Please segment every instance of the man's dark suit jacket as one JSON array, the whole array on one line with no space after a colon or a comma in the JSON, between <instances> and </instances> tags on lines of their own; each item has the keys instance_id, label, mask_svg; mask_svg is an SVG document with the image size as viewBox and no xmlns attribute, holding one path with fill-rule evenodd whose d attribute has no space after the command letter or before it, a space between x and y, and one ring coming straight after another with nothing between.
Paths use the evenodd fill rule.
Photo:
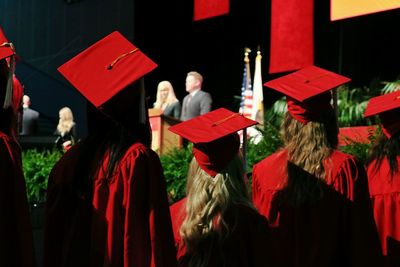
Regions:
<instances>
[{"instance_id":1,"label":"man's dark suit jacket","mask_svg":"<svg viewBox=\"0 0 400 267\"><path fill-rule=\"evenodd\" d=\"M210 94L201 90L199 90L192 98L189 103L190 104L187 104L190 94L184 97L182 107L181 120L184 121L191 119L200 115L202 115L211 111L212 103L212 99Z\"/></svg>"},{"instance_id":2,"label":"man's dark suit jacket","mask_svg":"<svg viewBox=\"0 0 400 267\"><path fill-rule=\"evenodd\" d=\"M23 135L33 135L38 133L39 116L39 112L36 111L29 108L24 108L23 112L22 125L22 130L20 134Z\"/></svg>"}]
</instances>

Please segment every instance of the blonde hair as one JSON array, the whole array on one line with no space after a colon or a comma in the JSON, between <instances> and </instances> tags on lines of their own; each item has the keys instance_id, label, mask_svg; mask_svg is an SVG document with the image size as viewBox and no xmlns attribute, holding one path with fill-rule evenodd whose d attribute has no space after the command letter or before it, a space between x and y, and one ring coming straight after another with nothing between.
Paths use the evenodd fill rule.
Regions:
<instances>
[{"instance_id":1,"label":"blonde hair","mask_svg":"<svg viewBox=\"0 0 400 267\"><path fill-rule=\"evenodd\" d=\"M187 72L187 76L192 76L196 78L194 79L197 79L200 83L201 85L203 81L203 78L201 74L195 71L192 71L188 73Z\"/></svg>"},{"instance_id":2,"label":"blonde hair","mask_svg":"<svg viewBox=\"0 0 400 267\"><path fill-rule=\"evenodd\" d=\"M70 131L75 124L72 111L71 110L71 109L67 107L63 107L59 112L59 122L57 126L57 129L58 131L62 136Z\"/></svg>"},{"instance_id":3,"label":"blonde hair","mask_svg":"<svg viewBox=\"0 0 400 267\"><path fill-rule=\"evenodd\" d=\"M213 178L200 168L195 158L191 162L187 178L187 185L186 216L180 229L180 234L186 246L187 250L191 255L189 266L208 266L208 259L211 252L210 250L216 238L220 242L231 233L233 225L228 225L224 218L227 211L236 213L236 205L240 204L255 209L249 199L244 180L244 174L243 163L239 155L236 155L226 168Z\"/></svg>"},{"instance_id":4,"label":"blonde hair","mask_svg":"<svg viewBox=\"0 0 400 267\"><path fill-rule=\"evenodd\" d=\"M168 81L162 81L158 84L157 91L156 102L155 102L153 107L155 108L162 109L164 105L167 105L172 104L178 101L174 92L174 90L172 84ZM166 99L162 99L161 96L161 91L165 89L169 90L168 91L168 95Z\"/></svg>"}]
</instances>

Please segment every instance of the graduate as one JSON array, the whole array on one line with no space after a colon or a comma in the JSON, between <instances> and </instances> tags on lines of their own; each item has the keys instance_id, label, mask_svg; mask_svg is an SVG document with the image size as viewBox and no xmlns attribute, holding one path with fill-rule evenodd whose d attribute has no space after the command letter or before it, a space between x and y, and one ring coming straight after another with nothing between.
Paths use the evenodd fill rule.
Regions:
<instances>
[{"instance_id":1,"label":"graduate","mask_svg":"<svg viewBox=\"0 0 400 267\"><path fill-rule=\"evenodd\" d=\"M27 267L36 266L35 262L32 231L28 206L25 182L22 168L21 149L16 139L18 125L17 124L18 112L22 103L22 87L18 81L14 76L15 52L12 43L8 42L0 27L0 179L2 183L0 193L0 266L21 267Z\"/></svg>"},{"instance_id":2,"label":"graduate","mask_svg":"<svg viewBox=\"0 0 400 267\"><path fill-rule=\"evenodd\" d=\"M284 148L267 157L253 167L253 201L258 211L266 217L270 224L274 243L276 247L279 266L305 266L309 267L350 266L380 266L381 257L378 239L374 224L370 201L366 174L362 165L353 156L337 151L338 137L338 128L334 110L331 103L331 89L348 82L348 78L314 66L310 66L264 84L266 86L286 95L288 110L282 125Z\"/></svg>"},{"instance_id":3,"label":"graduate","mask_svg":"<svg viewBox=\"0 0 400 267\"><path fill-rule=\"evenodd\" d=\"M170 207L173 224L175 241L179 266L238 266L242 267L251 266L273 266L272 251L270 244L269 228L267 220L257 212L248 196L245 183L245 174L239 149L240 143L237 131L258 123L248 119L239 114L222 108L170 127L169 130L194 143L193 144L193 159L190 165L187 177L186 197Z\"/></svg>"},{"instance_id":4,"label":"graduate","mask_svg":"<svg viewBox=\"0 0 400 267\"><path fill-rule=\"evenodd\" d=\"M364 115L367 117L378 115L381 123L382 132L377 139L370 152L367 161L367 172L370 192L375 220L380 239L385 262L385 266L400 266L400 172L399 168L400 156L400 91L395 92L372 98L368 104Z\"/></svg>"},{"instance_id":5,"label":"graduate","mask_svg":"<svg viewBox=\"0 0 400 267\"><path fill-rule=\"evenodd\" d=\"M44 259L46 267L63 266L111 266L115 267L150 266L176 266L172 229L167 197L165 180L160 162L156 153L149 149L151 136L143 86L143 77L156 68L156 64L118 32L113 32L85 50L61 66L58 70L88 101L88 120L89 136L68 150L52 170L49 178L45 222L45 252Z\"/></svg>"}]
</instances>

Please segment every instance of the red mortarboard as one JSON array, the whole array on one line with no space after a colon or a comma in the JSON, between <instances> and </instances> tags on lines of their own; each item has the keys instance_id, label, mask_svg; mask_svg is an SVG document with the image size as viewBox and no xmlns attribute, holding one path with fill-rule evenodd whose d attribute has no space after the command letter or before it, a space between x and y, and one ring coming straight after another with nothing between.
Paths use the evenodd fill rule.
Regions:
<instances>
[{"instance_id":1,"label":"red mortarboard","mask_svg":"<svg viewBox=\"0 0 400 267\"><path fill-rule=\"evenodd\" d=\"M4 103L0 103L1 104L3 108L5 108L9 107L12 103L13 89L13 77L15 66L15 50L13 44L9 42L4 33L1 27L0 28L0 60L6 59L8 66L8 78L6 89L5 87Z\"/></svg>"},{"instance_id":2,"label":"red mortarboard","mask_svg":"<svg viewBox=\"0 0 400 267\"><path fill-rule=\"evenodd\" d=\"M5 35L1 27L0 28L0 60L3 59L10 57L16 54L15 53L15 52L12 45L8 42L8 40Z\"/></svg>"},{"instance_id":3,"label":"red mortarboard","mask_svg":"<svg viewBox=\"0 0 400 267\"><path fill-rule=\"evenodd\" d=\"M337 87L351 80L348 78L332 72L315 66L310 66L300 70L279 78L267 82L263 85L282 93L287 96L288 108L289 113L296 119L305 124L318 119L321 111L332 108L330 104L331 96L329 91L336 87Z\"/></svg>"},{"instance_id":4,"label":"red mortarboard","mask_svg":"<svg viewBox=\"0 0 400 267\"><path fill-rule=\"evenodd\" d=\"M371 98L368 104L365 112L363 117L369 117L375 115L379 115L381 121L383 133L389 138L394 134L400 131L399 109L400 107L400 90L387 94Z\"/></svg>"},{"instance_id":5,"label":"red mortarboard","mask_svg":"<svg viewBox=\"0 0 400 267\"><path fill-rule=\"evenodd\" d=\"M236 132L243 129L257 124L257 122L246 118L239 113L235 113L223 108L221 108L205 114L184 122L180 123L169 128L169 130L193 142L193 153L201 168L213 177L219 172L225 168L238 152L240 144L239 138Z\"/></svg>"},{"instance_id":6,"label":"red mortarboard","mask_svg":"<svg viewBox=\"0 0 400 267\"><path fill-rule=\"evenodd\" d=\"M91 46L58 68L61 74L91 102L94 106L99 107L109 100L118 93L156 68L157 65L123 36L119 32L115 31Z\"/></svg>"}]
</instances>

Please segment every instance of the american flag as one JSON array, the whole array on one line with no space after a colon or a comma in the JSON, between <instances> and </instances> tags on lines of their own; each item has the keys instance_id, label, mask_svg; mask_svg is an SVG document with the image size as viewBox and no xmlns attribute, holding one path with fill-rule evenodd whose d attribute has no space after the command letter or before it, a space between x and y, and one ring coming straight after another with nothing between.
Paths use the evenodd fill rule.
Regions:
<instances>
[{"instance_id":1,"label":"american flag","mask_svg":"<svg viewBox=\"0 0 400 267\"><path fill-rule=\"evenodd\" d=\"M244 67L244 69L242 85L241 92L242 90L241 96L241 100L239 112L243 114L246 118L251 118L252 114L253 106L253 94L251 82L250 68L248 55L251 51L247 48L245 48Z\"/></svg>"}]
</instances>

